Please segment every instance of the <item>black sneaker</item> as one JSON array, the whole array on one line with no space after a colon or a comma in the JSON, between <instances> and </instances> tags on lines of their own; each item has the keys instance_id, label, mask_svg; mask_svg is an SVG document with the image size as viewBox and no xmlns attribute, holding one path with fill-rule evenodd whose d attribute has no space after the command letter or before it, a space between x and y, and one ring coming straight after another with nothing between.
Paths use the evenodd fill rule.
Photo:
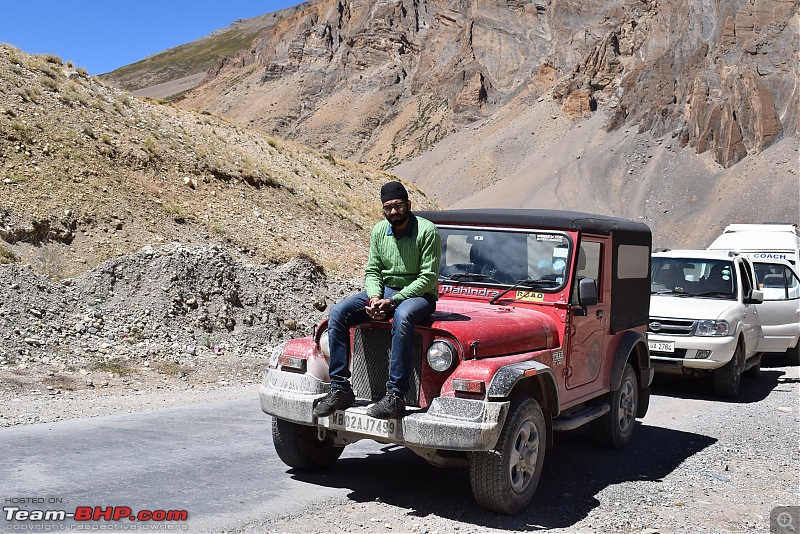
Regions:
<instances>
[{"instance_id":1,"label":"black sneaker","mask_svg":"<svg viewBox=\"0 0 800 534\"><path fill-rule=\"evenodd\" d=\"M389 391L382 399L368 408L366 414L372 417L380 419L390 419L402 417L405 413L405 401L402 395L393 391Z\"/></svg>"},{"instance_id":2,"label":"black sneaker","mask_svg":"<svg viewBox=\"0 0 800 534\"><path fill-rule=\"evenodd\" d=\"M344 389L332 389L327 395L320 400L313 410L313 415L319 418L328 416L339 410L345 409L355 404L355 397L352 390Z\"/></svg>"}]
</instances>

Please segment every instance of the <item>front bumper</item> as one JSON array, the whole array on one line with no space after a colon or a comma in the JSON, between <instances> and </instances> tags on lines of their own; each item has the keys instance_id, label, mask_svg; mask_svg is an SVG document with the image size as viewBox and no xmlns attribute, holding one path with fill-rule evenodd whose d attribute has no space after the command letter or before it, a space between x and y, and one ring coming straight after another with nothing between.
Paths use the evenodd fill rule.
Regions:
<instances>
[{"instance_id":1,"label":"front bumper","mask_svg":"<svg viewBox=\"0 0 800 534\"><path fill-rule=\"evenodd\" d=\"M509 402L494 402L444 397L435 398L426 411L410 409L406 416L396 420L385 421L372 418L366 415L366 404L361 404L339 411L328 417L317 419L312 412L315 402L327 393L329 385L307 375L267 368L259 393L262 411L277 418L301 424L326 428L335 433L422 448L469 451L483 451L492 449L496 444L508 412Z\"/></svg>"},{"instance_id":2,"label":"front bumper","mask_svg":"<svg viewBox=\"0 0 800 534\"><path fill-rule=\"evenodd\" d=\"M736 349L737 339L732 336L715 337L683 336L673 336L648 333L648 342L670 342L674 343L675 352L671 353L667 352L650 351L651 364L658 370L665 368L676 368L681 367L693 369L714 369L722 367L730 361ZM706 358L697 358L698 352L702 350L711 351L710 355Z\"/></svg>"}]
</instances>

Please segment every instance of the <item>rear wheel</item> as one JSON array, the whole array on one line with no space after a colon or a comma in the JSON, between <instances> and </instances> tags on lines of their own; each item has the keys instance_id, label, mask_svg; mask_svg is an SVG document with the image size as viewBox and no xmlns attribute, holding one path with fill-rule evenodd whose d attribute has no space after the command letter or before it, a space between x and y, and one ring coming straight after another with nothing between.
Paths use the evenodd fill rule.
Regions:
<instances>
[{"instance_id":1,"label":"rear wheel","mask_svg":"<svg viewBox=\"0 0 800 534\"><path fill-rule=\"evenodd\" d=\"M609 393L610 412L605 415L596 419L591 422L591 430L596 440L601 444L608 447L618 449L626 446L632 437L638 406L638 383L634 369L630 364L626 364L619 389Z\"/></svg>"},{"instance_id":2,"label":"rear wheel","mask_svg":"<svg viewBox=\"0 0 800 534\"><path fill-rule=\"evenodd\" d=\"M472 453L470 457L470 481L474 498L481 507L500 513L513 514L523 509L532 499L539 481L544 458L546 442L546 422L541 408L535 400L525 397L512 397L509 414L497 444L493 450Z\"/></svg>"},{"instance_id":3,"label":"rear wheel","mask_svg":"<svg viewBox=\"0 0 800 534\"><path fill-rule=\"evenodd\" d=\"M291 467L303 470L312 470L324 468L330 466L339 458L343 451L344 447L335 447L330 442L318 440L316 427L301 425L273 417L272 428L273 442L277 454L284 463Z\"/></svg>"},{"instance_id":4,"label":"rear wheel","mask_svg":"<svg viewBox=\"0 0 800 534\"><path fill-rule=\"evenodd\" d=\"M738 395L741 380L741 376L744 363L744 353L742 345L738 344L734 353L731 359L727 364L713 372L714 392L721 397L732 399Z\"/></svg>"}]
</instances>

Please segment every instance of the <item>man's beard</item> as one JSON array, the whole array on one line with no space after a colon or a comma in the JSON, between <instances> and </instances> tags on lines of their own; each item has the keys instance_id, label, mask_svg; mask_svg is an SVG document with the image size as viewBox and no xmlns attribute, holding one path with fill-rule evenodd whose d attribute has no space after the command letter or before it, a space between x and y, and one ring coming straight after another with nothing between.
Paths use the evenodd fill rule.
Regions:
<instances>
[{"instance_id":1,"label":"man's beard","mask_svg":"<svg viewBox=\"0 0 800 534\"><path fill-rule=\"evenodd\" d=\"M402 215L398 214L395 216L395 220L392 220L391 215L384 214L385 218L389 221L392 227L398 227L403 225L410 217L410 211L405 211Z\"/></svg>"}]
</instances>

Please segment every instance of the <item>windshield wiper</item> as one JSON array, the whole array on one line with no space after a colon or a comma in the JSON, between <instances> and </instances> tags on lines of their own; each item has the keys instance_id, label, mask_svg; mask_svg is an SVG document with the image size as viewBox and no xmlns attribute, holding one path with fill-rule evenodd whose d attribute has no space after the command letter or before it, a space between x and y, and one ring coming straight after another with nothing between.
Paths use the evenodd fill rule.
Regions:
<instances>
[{"instance_id":1,"label":"windshield wiper","mask_svg":"<svg viewBox=\"0 0 800 534\"><path fill-rule=\"evenodd\" d=\"M689 293L684 291L668 289L660 289L662 290L651 291L651 295L655 294L662 295L674 295L682 297L693 296L698 296L697 294Z\"/></svg>"},{"instance_id":2,"label":"windshield wiper","mask_svg":"<svg viewBox=\"0 0 800 534\"><path fill-rule=\"evenodd\" d=\"M442 281L453 280L457 281L466 278L473 278L479 280L487 278L487 275L480 273L456 273L449 275L447 275L441 278Z\"/></svg>"},{"instance_id":3,"label":"windshield wiper","mask_svg":"<svg viewBox=\"0 0 800 534\"><path fill-rule=\"evenodd\" d=\"M728 297L732 297L733 295L729 293L717 291L710 291L712 292L694 293L682 293L681 296L690 297L704 297L715 296Z\"/></svg>"},{"instance_id":4,"label":"windshield wiper","mask_svg":"<svg viewBox=\"0 0 800 534\"><path fill-rule=\"evenodd\" d=\"M561 283L554 280L532 279L527 279L520 280L510 287L498 294L493 297L489 300L489 304L494 304L497 300L511 291L519 287L532 287L538 285L558 285Z\"/></svg>"}]
</instances>

